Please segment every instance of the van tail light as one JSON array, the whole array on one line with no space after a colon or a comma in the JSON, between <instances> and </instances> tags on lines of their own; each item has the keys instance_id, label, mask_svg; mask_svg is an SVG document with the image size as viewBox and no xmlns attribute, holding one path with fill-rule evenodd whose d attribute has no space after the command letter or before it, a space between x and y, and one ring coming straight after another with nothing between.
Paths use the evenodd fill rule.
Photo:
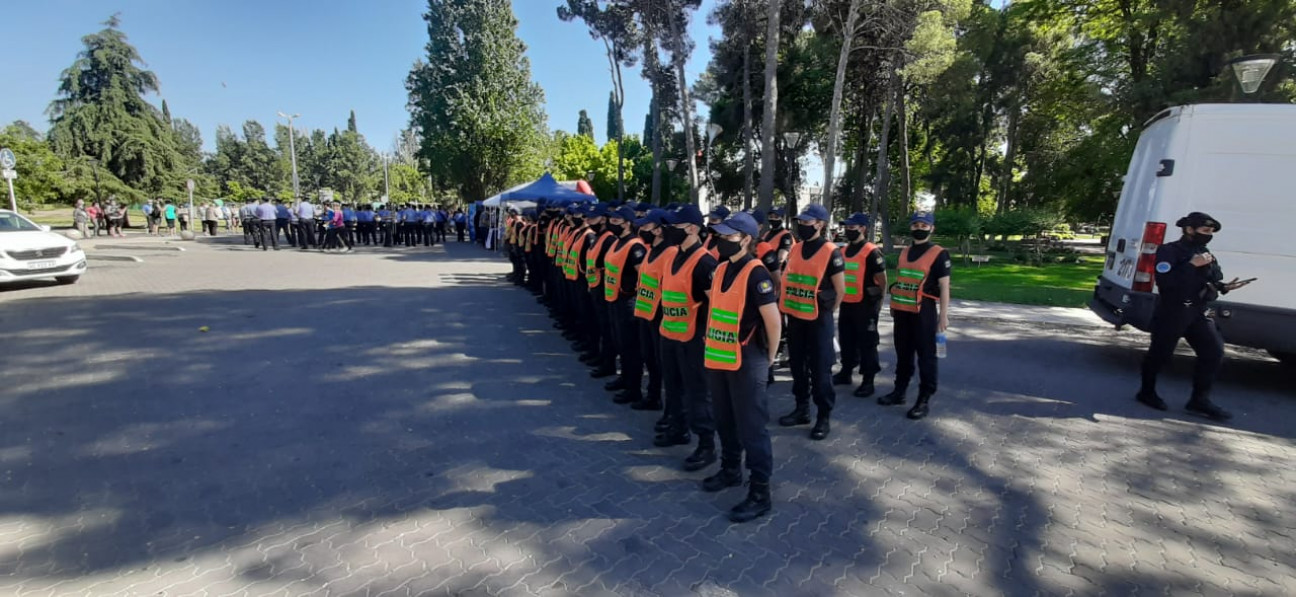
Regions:
<instances>
[{"instance_id":1,"label":"van tail light","mask_svg":"<svg viewBox=\"0 0 1296 597\"><path fill-rule=\"evenodd\" d=\"M1140 252L1133 280L1132 290L1136 292L1152 292L1155 276L1156 252L1164 241L1167 225L1161 222L1147 222L1144 231L1140 248Z\"/></svg>"}]
</instances>

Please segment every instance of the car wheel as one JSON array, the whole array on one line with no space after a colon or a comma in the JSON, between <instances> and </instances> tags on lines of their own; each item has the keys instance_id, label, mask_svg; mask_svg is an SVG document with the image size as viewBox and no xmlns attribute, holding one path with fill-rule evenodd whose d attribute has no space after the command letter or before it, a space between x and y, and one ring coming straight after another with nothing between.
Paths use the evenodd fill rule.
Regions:
<instances>
[{"instance_id":1,"label":"car wheel","mask_svg":"<svg viewBox=\"0 0 1296 597\"><path fill-rule=\"evenodd\" d=\"M74 284L78 282L80 277L78 274L74 276L59 276L55 278L58 283L62 285L70 285Z\"/></svg>"}]
</instances>

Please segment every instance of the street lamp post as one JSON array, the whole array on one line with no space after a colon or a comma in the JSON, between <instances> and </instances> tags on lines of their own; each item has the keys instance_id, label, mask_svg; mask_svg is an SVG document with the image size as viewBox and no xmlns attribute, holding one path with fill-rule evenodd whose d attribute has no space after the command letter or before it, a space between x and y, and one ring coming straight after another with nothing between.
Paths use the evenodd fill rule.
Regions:
<instances>
[{"instance_id":1,"label":"street lamp post","mask_svg":"<svg viewBox=\"0 0 1296 597\"><path fill-rule=\"evenodd\" d=\"M671 175L678 164L679 160L672 158L665 160L667 168L666 185L666 191L667 195L666 199L668 204L670 204L673 193L671 190Z\"/></svg>"},{"instance_id":2,"label":"street lamp post","mask_svg":"<svg viewBox=\"0 0 1296 597\"><path fill-rule=\"evenodd\" d=\"M784 132L783 137L785 143L792 155L790 172L791 182L791 195L789 198L790 207L794 207L790 211L796 212L794 206L796 206L799 193L799 157L796 153L802 140L804 135L799 132Z\"/></svg>"},{"instance_id":3,"label":"street lamp post","mask_svg":"<svg viewBox=\"0 0 1296 597\"><path fill-rule=\"evenodd\" d=\"M715 194L714 181L710 164L710 160L714 147L714 141L723 131L723 127L716 123L711 123L708 127L708 149L706 161L706 180L709 193L713 198Z\"/></svg>"},{"instance_id":4,"label":"street lamp post","mask_svg":"<svg viewBox=\"0 0 1296 597\"><path fill-rule=\"evenodd\" d=\"M294 201L300 201L299 182L296 158L295 149L295 131L293 123L294 119L300 117L300 114L295 114L289 115L279 110L278 116L287 119L290 130L290 147L292 171L292 180L294 196Z\"/></svg>"},{"instance_id":5,"label":"street lamp post","mask_svg":"<svg viewBox=\"0 0 1296 597\"><path fill-rule=\"evenodd\" d=\"M1256 93L1270 71L1280 57L1275 54L1259 54L1239 57L1228 62L1227 66L1231 69L1243 94L1248 96Z\"/></svg>"}]
</instances>

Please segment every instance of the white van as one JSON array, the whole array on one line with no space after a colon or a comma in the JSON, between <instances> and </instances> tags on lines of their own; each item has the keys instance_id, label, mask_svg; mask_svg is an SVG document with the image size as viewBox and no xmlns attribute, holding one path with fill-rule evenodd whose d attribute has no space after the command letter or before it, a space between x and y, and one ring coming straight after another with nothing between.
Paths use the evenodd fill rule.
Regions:
<instances>
[{"instance_id":1,"label":"white van","mask_svg":"<svg viewBox=\"0 0 1296 597\"><path fill-rule=\"evenodd\" d=\"M1117 326L1130 325L1145 331L1149 330L1156 299L1154 284L1155 253L1160 244L1180 239L1182 231L1173 224L1191 211L1206 212L1221 222L1223 228L1209 246L1228 280L1258 278L1255 283L1222 297L1216 307L1216 320L1227 343L1265 349L1288 364L1296 362L1296 104L1207 104L1169 108L1149 120L1139 139L1126 176L1107 249L1105 265L1089 306L1097 315Z\"/></svg>"}]
</instances>

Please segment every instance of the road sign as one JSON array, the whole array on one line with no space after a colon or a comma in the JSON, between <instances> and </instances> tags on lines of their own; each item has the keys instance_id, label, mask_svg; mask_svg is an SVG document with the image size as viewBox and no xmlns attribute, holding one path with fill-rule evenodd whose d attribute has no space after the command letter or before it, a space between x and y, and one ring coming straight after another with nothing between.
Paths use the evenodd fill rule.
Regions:
<instances>
[{"instance_id":1,"label":"road sign","mask_svg":"<svg viewBox=\"0 0 1296 597\"><path fill-rule=\"evenodd\" d=\"M186 181L186 186L188 191L190 192L194 191L195 187L195 183L194 180L190 179Z\"/></svg>"},{"instance_id":2,"label":"road sign","mask_svg":"<svg viewBox=\"0 0 1296 597\"><path fill-rule=\"evenodd\" d=\"M7 170L12 170L16 164L16 157L12 151L8 148L2 148L0 151L0 168Z\"/></svg>"},{"instance_id":3,"label":"road sign","mask_svg":"<svg viewBox=\"0 0 1296 597\"><path fill-rule=\"evenodd\" d=\"M12 180L17 178L17 171L7 168L1 172L3 179Z\"/></svg>"}]
</instances>

